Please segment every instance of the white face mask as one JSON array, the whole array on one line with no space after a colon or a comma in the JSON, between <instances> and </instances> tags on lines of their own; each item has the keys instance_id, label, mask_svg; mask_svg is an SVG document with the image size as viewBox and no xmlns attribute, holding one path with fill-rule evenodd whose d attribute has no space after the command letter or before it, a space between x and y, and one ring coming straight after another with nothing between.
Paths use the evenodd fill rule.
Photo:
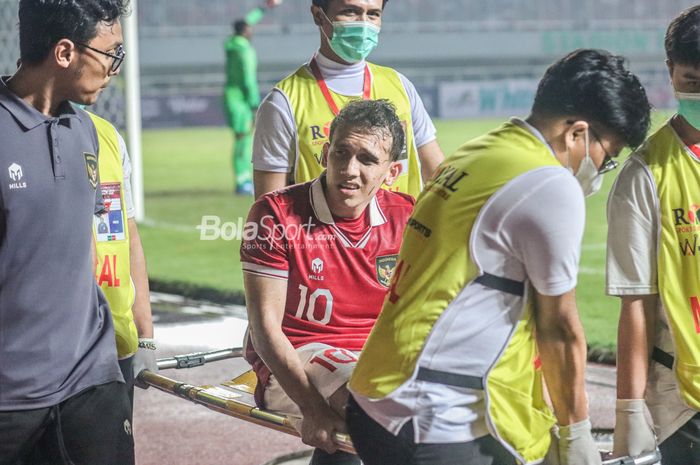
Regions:
<instances>
[{"instance_id":1,"label":"white face mask","mask_svg":"<svg viewBox=\"0 0 700 465\"><path fill-rule=\"evenodd\" d=\"M585 156L581 162L575 177L582 189L585 197L589 197L599 191L602 185L603 176L599 174L598 168L590 157L589 146L588 131L586 131L584 139L585 143ZM573 169L569 166L568 168L573 174Z\"/></svg>"}]
</instances>

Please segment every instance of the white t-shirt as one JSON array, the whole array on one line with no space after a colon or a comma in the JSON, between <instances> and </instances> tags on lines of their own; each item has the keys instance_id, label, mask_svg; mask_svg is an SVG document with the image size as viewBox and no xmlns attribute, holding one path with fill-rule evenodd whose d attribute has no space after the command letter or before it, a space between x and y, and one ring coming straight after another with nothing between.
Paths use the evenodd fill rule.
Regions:
<instances>
[{"instance_id":1,"label":"white t-shirt","mask_svg":"<svg viewBox=\"0 0 700 465\"><path fill-rule=\"evenodd\" d=\"M253 148L253 165L256 170L272 172L291 172L297 152L297 130L290 102L281 90L274 88L262 101L257 112ZM339 64L325 57L320 53L315 53L316 60L327 85L332 91L342 95L353 96L361 96L363 90L365 61L350 65ZM402 74L398 73L408 96L410 104L415 144L418 148L436 139L436 130L413 84Z\"/></svg>"},{"instance_id":2,"label":"white t-shirt","mask_svg":"<svg viewBox=\"0 0 700 465\"><path fill-rule=\"evenodd\" d=\"M131 172L132 172L129 154L124 140L117 130L122 166L123 176L124 181L123 184L124 203L125 201L127 219L135 217L135 209L133 201L131 183Z\"/></svg>"},{"instance_id":3,"label":"white t-shirt","mask_svg":"<svg viewBox=\"0 0 700 465\"><path fill-rule=\"evenodd\" d=\"M496 192L482 208L473 228L471 250L475 260L485 272L519 281L529 281L542 295L562 295L576 286L581 244L585 220L585 203L581 187L569 171L559 165L532 170L513 179ZM420 357L419 366L436 363L449 368L451 360L459 363L461 372L485 373L501 348L494 340L506 341L514 325L515 313L520 311L522 298L479 285L468 285L458 294L435 324ZM393 434L397 434L406 422L412 419L417 443L467 442L489 434L485 420L486 411L483 391L411 379L384 399L372 400L359 396L354 396L367 414ZM538 131L523 121L513 120L534 133L545 143Z\"/></svg>"},{"instance_id":4,"label":"white t-shirt","mask_svg":"<svg viewBox=\"0 0 700 465\"><path fill-rule=\"evenodd\" d=\"M616 296L658 294L657 275L657 248L659 229L659 201L653 176L641 158L633 155L626 161L613 186L608 201L608 221L606 293ZM689 420L697 412L687 407L681 399L674 374L671 370L656 362L651 362L646 390L646 401L653 418L659 443L664 441ZM659 299L654 345L673 355L674 349L664 309Z\"/></svg>"}]
</instances>

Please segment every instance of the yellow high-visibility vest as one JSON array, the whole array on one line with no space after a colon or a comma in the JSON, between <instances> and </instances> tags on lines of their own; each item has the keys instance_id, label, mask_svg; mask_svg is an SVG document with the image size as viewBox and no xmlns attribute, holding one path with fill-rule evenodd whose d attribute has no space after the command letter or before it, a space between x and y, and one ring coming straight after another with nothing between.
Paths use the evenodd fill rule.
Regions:
<instances>
[{"instance_id":1,"label":"yellow high-visibility vest","mask_svg":"<svg viewBox=\"0 0 700 465\"><path fill-rule=\"evenodd\" d=\"M433 331L434 326L454 299L469 285L477 283L517 295L516 304L511 307L516 325L507 339L492 341L500 347L500 356L483 364L491 368L480 374L455 372L453 368L445 367L445 378L475 378L485 395L487 425L491 434L523 463L536 463L544 457L550 445L550 430L556 420L543 399L542 375L539 368L530 290L526 284L482 273L472 258L470 247L475 220L485 203L507 183L520 175L539 168L560 165L546 144L525 128L513 123L507 123L499 128L464 145L442 164L419 198L405 232L397 266L382 311L362 352L349 384L351 391L372 400L383 399L414 377L421 380L420 357L429 337L439 337ZM480 348L464 345L464 357L480 357ZM431 374L438 383L441 373L431 364ZM485 276L507 285L500 287L486 281ZM472 311L474 319L485 318L479 311ZM450 310L469 313L469 307Z\"/></svg>"},{"instance_id":2,"label":"yellow high-visibility vest","mask_svg":"<svg viewBox=\"0 0 700 465\"><path fill-rule=\"evenodd\" d=\"M98 264L96 276L99 284L109 303L114 323L118 357L122 359L134 354L138 348L138 334L134 321L132 309L135 297L135 292L130 271L130 260L129 235L124 194L124 179L119 142L116 130L109 122L89 112L97 131L99 146L99 169L100 183L107 209L112 210L103 218L96 220L93 232L95 239Z\"/></svg>"},{"instance_id":3,"label":"yellow high-visibility vest","mask_svg":"<svg viewBox=\"0 0 700 465\"><path fill-rule=\"evenodd\" d=\"M293 112L297 133L298 148L293 171L294 183L308 182L318 177L324 169L321 165L322 149L328 138L331 123L335 116L319 87L315 78L307 66L301 66L297 71L278 83L276 87L284 93L288 99ZM406 138L406 145L399 159L402 165L402 173L393 185L384 187L390 190L402 192L417 197L422 188L421 169L416 146L414 140L410 101L397 72L393 69L368 63L372 79L370 99L388 99L396 108L397 114L403 126ZM335 93L329 89L334 101L341 109L351 101L361 98L357 96L351 97Z\"/></svg>"},{"instance_id":4,"label":"yellow high-visibility vest","mask_svg":"<svg viewBox=\"0 0 700 465\"><path fill-rule=\"evenodd\" d=\"M669 325L675 352L673 367L682 399L692 409L700 411L700 242L697 238L700 234L700 163L674 131L670 124L666 124L647 140L636 153L646 164L653 177L659 201L660 221L658 248L658 287Z\"/></svg>"}]
</instances>

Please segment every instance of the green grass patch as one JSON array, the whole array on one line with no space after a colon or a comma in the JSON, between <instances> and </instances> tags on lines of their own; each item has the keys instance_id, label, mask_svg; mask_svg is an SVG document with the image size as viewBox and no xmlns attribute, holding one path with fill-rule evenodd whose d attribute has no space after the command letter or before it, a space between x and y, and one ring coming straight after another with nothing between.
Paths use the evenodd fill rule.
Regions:
<instances>
[{"instance_id":1,"label":"green grass patch","mask_svg":"<svg viewBox=\"0 0 700 465\"><path fill-rule=\"evenodd\" d=\"M148 262L150 278L161 283L179 283L167 288L173 290L186 285L194 289L201 287L212 289L214 294L222 296L238 295L242 287L238 240L200 240L200 232L197 228L205 215L216 216L224 222L238 223L240 217L244 222L253 197L233 196L233 178L230 159L232 140L229 130L225 128L154 130L144 131L143 138L146 221L139 226ZM614 173L607 176L602 191L587 201L587 217L577 295L582 318L589 342L595 348L609 350L614 349L619 309L618 299L604 296L605 265L605 246L607 231L605 208L608 192L614 180ZM437 121L438 139L445 153L450 154L465 142L501 124L503 119ZM658 127L668 114L655 114L654 127Z\"/></svg>"}]
</instances>

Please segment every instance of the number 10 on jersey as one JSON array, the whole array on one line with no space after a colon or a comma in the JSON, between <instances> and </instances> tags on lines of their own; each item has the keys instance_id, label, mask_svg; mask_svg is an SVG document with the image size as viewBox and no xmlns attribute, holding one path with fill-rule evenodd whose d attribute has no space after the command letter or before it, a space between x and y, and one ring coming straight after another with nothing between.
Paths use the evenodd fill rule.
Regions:
<instances>
[{"instance_id":1,"label":"number 10 on jersey","mask_svg":"<svg viewBox=\"0 0 700 465\"><path fill-rule=\"evenodd\" d=\"M300 298L297 310L295 316L301 319L305 319L309 321L323 325L327 325L330 321L332 314L333 298L330 290L321 288L314 290L309 296L309 288L301 284L299 286L300 294ZM317 301L319 297L323 297L325 301L325 308L320 318L317 317L316 312ZM323 303L319 301L319 306Z\"/></svg>"}]
</instances>

